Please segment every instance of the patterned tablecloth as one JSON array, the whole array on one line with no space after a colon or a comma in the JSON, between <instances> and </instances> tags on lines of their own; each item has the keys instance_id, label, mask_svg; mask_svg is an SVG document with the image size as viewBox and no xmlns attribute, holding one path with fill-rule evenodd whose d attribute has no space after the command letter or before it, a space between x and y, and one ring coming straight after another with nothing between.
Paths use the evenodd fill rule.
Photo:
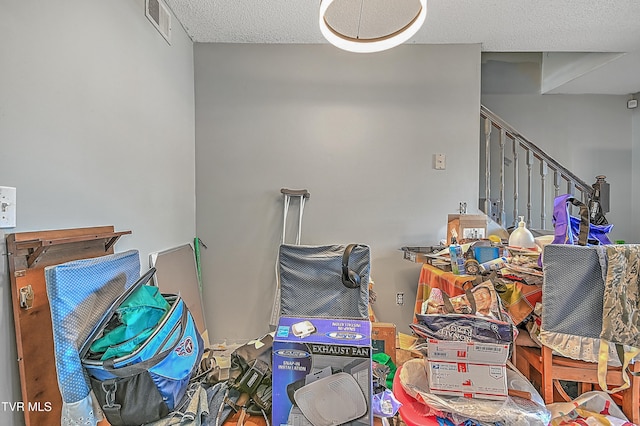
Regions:
<instances>
[{"instance_id":1,"label":"patterned tablecloth","mask_svg":"<svg viewBox=\"0 0 640 426\"><path fill-rule=\"evenodd\" d=\"M415 314L421 312L423 302L428 299L432 288L437 288L452 297L464 294L466 289L471 288L476 279L476 275L456 275L425 263L420 273L415 302L413 323L417 322ZM536 303L542 301L542 288L538 285L530 285L517 281L502 280L505 286L498 292L504 307L516 325L522 322L533 310Z\"/></svg>"}]
</instances>

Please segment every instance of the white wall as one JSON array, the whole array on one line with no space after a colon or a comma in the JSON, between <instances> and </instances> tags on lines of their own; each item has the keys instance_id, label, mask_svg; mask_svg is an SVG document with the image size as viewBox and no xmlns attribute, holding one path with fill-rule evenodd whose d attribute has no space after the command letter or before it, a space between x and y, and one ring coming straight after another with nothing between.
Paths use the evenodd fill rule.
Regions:
<instances>
[{"instance_id":1,"label":"white wall","mask_svg":"<svg viewBox=\"0 0 640 426\"><path fill-rule=\"evenodd\" d=\"M631 241L640 242L640 107L632 110L632 164L631 187L632 211L634 214L630 215L631 225L632 231L635 231L635 239ZM635 94L637 99L639 94Z\"/></svg>"},{"instance_id":2,"label":"white wall","mask_svg":"<svg viewBox=\"0 0 640 426\"><path fill-rule=\"evenodd\" d=\"M148 264L148 253L191 241L195 235L195 204L193 44L179 25L173 24L173 43L169 46L145 17L143 0L119 0L96 3L77 0L58 2L0 0L0 185L17 187L17 227L3 233L103 225L114 225L117 230L132 230L133 234L120 239L115 250L140 249L143 268ZM0 341L0 384L0 402L21 401L17 369L10 289L6 267L4 235L0 276ZM0 425L22 424L23 416L0 407Z\"/></svg>"},{"instance_id":3,"label":"white wall","mask_svg":"<svg viewBox=\"0 0 640 426\"><path fill-rule=\"evenodd\" d=\"M202 251L204 299L209 330L213 340L251 338L266 332L275 285L275 260L282 229L282 187L308 189L312 195L305 208L302 237L304 244L363 243L372 246L372 274L379 299L374 307L381 321L393 322L406 334L412 319L420 265L403 260L401 246L432 246L445 237L447 214L456 212L462 200L472 208L477 204L479 135L480 45L439 46L405 45L380 54L353 55L327 45L195 45L196 112L197 230L209 249ZM447 154L447 170L433 170L433 154ZM404 292L405 306L395 305L395 293Z\"/></svg>"}]
</instances>

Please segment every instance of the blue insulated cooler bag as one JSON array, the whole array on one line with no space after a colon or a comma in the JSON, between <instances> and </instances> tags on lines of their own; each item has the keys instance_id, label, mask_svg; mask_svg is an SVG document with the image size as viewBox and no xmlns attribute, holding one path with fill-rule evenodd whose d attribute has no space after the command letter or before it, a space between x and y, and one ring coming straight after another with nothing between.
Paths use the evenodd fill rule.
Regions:
<instances>
[{"instance_id":1,"label":"blue insulated cooler bag","mask_svg":"<svg viewBox=\"0 0 640 426\"><path fill-rule=\"evenodd\" d=\"M173 411L186 392L190 378L199 365L203 350L203 341L195 325L194 320L185 303L178 295L161 295L167 301L167 312L154 324L146 324L147 328L137 327L130 335L122 331L124 319L133 315L131 310L141 309L140 317L148 318L150 310L158 310L157 306L141 305L132 307L131 299L139 299L140 290L156 271L152 268L112 304L81 349L82 364L88 374L91 386L110 425L138 425L159 420ZM103 353L104 345L93 343L107 341L111 332L121 339ZM104 359L106 353L114 353L118 355ZM99 353L92 351L98 346L102 348Z\"/></svg>"}]
</instances>

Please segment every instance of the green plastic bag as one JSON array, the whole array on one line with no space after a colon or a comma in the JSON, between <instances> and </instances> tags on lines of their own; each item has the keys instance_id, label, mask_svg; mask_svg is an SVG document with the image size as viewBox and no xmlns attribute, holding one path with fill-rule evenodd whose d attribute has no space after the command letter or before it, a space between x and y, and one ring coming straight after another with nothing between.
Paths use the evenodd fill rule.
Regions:
<instances>
[{"instance_id":1,"label":"green plastic bag","mask_svg":"<svg viewBox=\"0 0 640 426\"><path fill-rule=\"evenodd\" d=\"M152 333L154 329L171 307L160 293L158 287L145 285L136 290L117 308L114 316L117 321L117 325L91 344L91 351L98 354L102 353L101 360L128 355L137 349Z\"/></svg>"},{"instance_id":2,"label":"green plastic bag","mask_svg":"<svg viewBox=\"0 0 640 426\"><path fill-rule=\"evenodd\" d=\"M391 357L385 353L381 352L372 355L372 359L373 361L386 366L389 367L389 373L386 378L386 389L392 389L393 382L394 378L397 368L391 359Z\"/></svg>"}]
</instances>

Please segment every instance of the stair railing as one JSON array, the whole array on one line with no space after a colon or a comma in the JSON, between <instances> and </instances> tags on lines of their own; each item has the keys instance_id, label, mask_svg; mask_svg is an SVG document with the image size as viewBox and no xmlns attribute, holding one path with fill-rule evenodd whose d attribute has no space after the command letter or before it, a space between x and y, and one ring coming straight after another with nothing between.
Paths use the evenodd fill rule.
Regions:
<instances>
[{"instance_id":1,"label":"stair railing","mask_svg":"<svg viewBox=\"0 0 640 426\"><path fill-rule=\"evenodd\" d=\"M481 105L481 127L480 208L497 223L506 228L517 225L519 216L524 216L529 228L546 230L553 229L551 223L547 223L548 213L547 205L553 210L553 199L561 194L570 193L587 205L593 188L550 156L485 106ZM525 199L520 198L522 180L526 180ZM532 217L539 215L539 224L532 223ZM524 209L526 213L519 213ZM536 175L534 168L538 170Z\"/></svg>"}]
</instances>

